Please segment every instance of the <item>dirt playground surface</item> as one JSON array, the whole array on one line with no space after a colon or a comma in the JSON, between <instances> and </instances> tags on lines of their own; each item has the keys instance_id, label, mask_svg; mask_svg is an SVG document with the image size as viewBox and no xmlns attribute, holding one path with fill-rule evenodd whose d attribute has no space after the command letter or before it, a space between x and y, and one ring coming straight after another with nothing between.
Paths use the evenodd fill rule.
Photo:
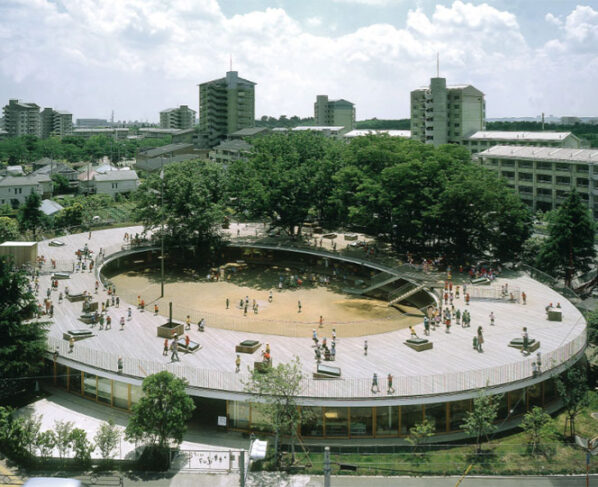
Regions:
<instances>
[{"instance_id":1,"label":"dirt playground surface","mask_svg":"<svg viewBox=\"0 0 598 487\"><path fill-rule=\"evenodd\" d=\"M419 313L416 309L403 306L399 309L388 307L385 301L347 294L342 291L342 283L333 282L327 286L323 284L308 282L295 288L284 286L282 290L278 289L279 276L292 274L272 267L257 267L240 272L227 281L208 281L205 275L199 278L189 272L174 270L167 271L165 278L165 296L159 300L160 292L159 273L149 270L124 272L110 278L123 300L135 306L138 295L144 299L147 311L153 312L155 302L159 305L159 314L168 316L168 302L173 302L173 320L185 321L188 314L194 327L201 318L205 318L207 326L249 332L303 337L310 336L313 328L318 329L318 334L330 336L334 327L338 337L362 336L397 330L422 321L423 316L406 316L406 312ZM239 303L247 297L249 301L247 316ZM257 315L252 308L254 299L259 307ZM225 309L227 297L229 301L229 310ZM274 298L269 302L269 290ZM323 319L323 326L319 327L321 315ZM297 305L301 301L301 312Z\"/></svg>"}]
</instances>

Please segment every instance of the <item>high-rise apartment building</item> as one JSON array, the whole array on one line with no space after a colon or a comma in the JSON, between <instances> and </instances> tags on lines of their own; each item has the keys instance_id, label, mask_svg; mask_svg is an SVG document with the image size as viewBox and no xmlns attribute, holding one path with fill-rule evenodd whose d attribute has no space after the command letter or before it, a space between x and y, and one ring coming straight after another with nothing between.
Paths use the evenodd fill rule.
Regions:
<instances>
[{"instance_id":1,"label":"high-rise apartment building","mask_svg":"<svg viewBox=\"0 0 598 487\"><path fill-rule=\"evenodd\" d=\"M229 71L224 78L203 83L199 85L199 118L200 136L203 145L210 147L215 146L228 135L241 129L255 126L255 83L239 77L237 71Z\"/></svg>"},{"instance_id":2,"label":"high-rise apartment building","mask_svg":"<svg viewBox=\"0 0 598 487\"><path fill-rule=\"evenodd\" d=\"M41 126L40 107L34 103L25 103L15 99L10 99L8 105L3 106L4 122L5 129L9 137L15 137L25 135L34 135L39 137L41 134Z\"/></svg>"},{"instance_id":3,"label":"high-rise apartment building","mask_svg":"<svg viewBox=\"0 0 598 487\"><path fill-rule=\"evenodd\" d=\"M181 105L180 107L167 109L160 112L160 128L173 129L188 129L194 127L196 111L191 109L186 105Z\"/></svg>"},{"instance_id":4,"label":"high-rise apartment building","mask_svg":"<svg viewBox=\"0 0 598 487\"><path fill-rule=\"evenodd\" d=\"M314 104L314 114L316 126L343 126L346 132L354 129L355 125L355 108L354 104L344 99L334 100L329 100L327 95L318 95Z\"/></svg>"},{"instance_id":5,"label":"high-rise apartment building","mask_svg":"<svg viewBox=\"0 0 598 487\"><path fill-rule=\"evenodd\" d=\"M41 124L40 135L41 138L46 138L54 135L61 136L73 134L72 114L64 111L58 111L51 108L45 108L40 115Z\"/></svg>"},{"instance_id":6,"label":"high-rise apartment building","mask_svg":"<svg viewBox=\"0 0 598 487\"><path fill-rule=\"evenodd\" d=\"M411 137L422 142L437 145L449 143L462 143L463 139L474 132L485 129L485 102L483 93L471 85L461 85L447 86L445 78L436 77L431 79L430 86L411 91Z\"/></svg>"}]
</instances>

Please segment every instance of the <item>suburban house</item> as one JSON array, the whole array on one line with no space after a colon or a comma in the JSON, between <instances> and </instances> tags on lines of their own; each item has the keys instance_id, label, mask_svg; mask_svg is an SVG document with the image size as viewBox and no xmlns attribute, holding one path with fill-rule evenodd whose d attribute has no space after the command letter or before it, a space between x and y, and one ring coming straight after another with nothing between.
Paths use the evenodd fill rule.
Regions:
<instances>
[{"instance_id":1,"label":"suburban house","mask_svg":"<svg viewBox=\"0 0 598 487\"><path fill-rule=\"evenodd\" d=\"M108 194L114 197L118 194L127 194L136 191L139 184L139 179L136 172L130 169L121 169L123 170L109 171L103 174L95 174L91 183L91 192L98 194Z\"/></svg>"},{"instance_id":2,"label":"suburban house","mask_svg":"<svg viewBox=\"0 0 598 487\"><path fill-rule=\"evenodd\" d=\"M56 161L49 161L49 163L45 165L42 165L31 174L36 175L44 175L50 178L54 175L59 175L63 177L68 181L71 188L77 188L79 183L78 178L78 172L70 166L62 162Z\"/></svg>"},{"instance_id":3,"label":"suburban house","mask_svg":"<svg viewBox=\"0 0 598 487\"><path fill-rule=\"evenodd\" d=\"M49 176L43 175L29 175L27 176L12 177L8 176L0 180L0 205L11 205L14 209L24 203L26 199L31 193L35 192L44 198L50 197L52 193L53 184Z\"/></svg>"}]
</instances>

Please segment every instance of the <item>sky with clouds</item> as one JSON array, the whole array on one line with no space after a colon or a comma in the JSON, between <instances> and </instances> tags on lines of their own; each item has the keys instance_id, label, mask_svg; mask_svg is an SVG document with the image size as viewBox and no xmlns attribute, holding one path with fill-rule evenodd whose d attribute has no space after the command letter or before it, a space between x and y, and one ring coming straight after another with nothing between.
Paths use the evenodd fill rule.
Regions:
<instances>
[{"instance_id":1,"label":"sky with clouds","mask_svg":"<svg viewBox=\"0 0 598 487\"><path fill-rule=\"evenodd\" d=\"M0 105L14 98L72 112L75 118L109 118L112 109L117 120L158 120L161 109L186 104L198 110L198 83L225 76L232 55L233 67L241 76L256 83L256 115L312 116L316 94L348 99L356 104L357 118L409 118L409 90L425 85L436 72L436 54L440 52L440 73L451 84L471 83L486 94L487 117L554 115L598 116L598 0L492 0L480 1L377 0L0 0Z\"/></svg>"}]
</instances>

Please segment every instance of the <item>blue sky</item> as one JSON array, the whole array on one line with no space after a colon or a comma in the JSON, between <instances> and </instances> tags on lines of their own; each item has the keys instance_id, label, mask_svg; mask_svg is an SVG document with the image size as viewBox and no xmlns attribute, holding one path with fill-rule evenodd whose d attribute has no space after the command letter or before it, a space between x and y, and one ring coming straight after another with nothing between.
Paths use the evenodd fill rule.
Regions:
<instances>
[{"instance_id":1,"label":"blue sky","mask_svg":"<svg viewBox=\"0 0 598 487\"><path fill-rule=\"evenodd\" d=\"M116 119L158 120L160 109L186 104L198 109L198 83L223 76L233 55L233 67L243 77L256 82L256 115L312 115L316 94L348 99L356 104L357 118L409 118L409 91L425 84L435 73L436 52L440 52L441 75L451 84L471 83L486 94L487 117L535 116L540 114L598 116L596 88L598 77L598 1L536 0L438 1L372 0L0 0L0 104L13 97L73 112L75 118L108 117L113 109Z\"/></svg>"}]
</instances>

